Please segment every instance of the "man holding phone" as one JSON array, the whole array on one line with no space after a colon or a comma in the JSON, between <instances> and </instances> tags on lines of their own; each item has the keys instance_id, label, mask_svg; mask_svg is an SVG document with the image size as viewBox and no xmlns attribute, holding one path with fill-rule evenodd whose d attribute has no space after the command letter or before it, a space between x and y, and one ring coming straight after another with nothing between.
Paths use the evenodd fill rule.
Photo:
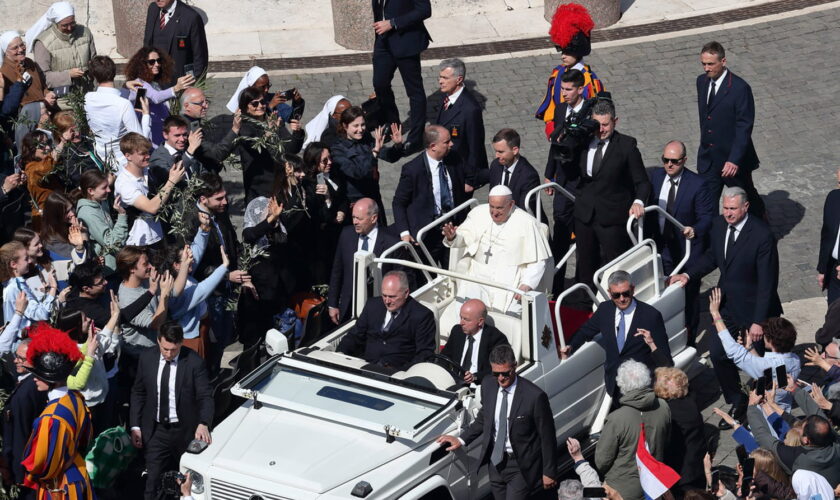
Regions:
<instances>
[{"instance_id":1,"label":"man holding phone","mask_svg":"<svg viewBox=\"0 0 840 500\"><path fill-rule=\"evenodd\" d=\"M202 145L202 136L200 130L189 131L189 124L179 116L168 116L164 122L163 127L164 144L153 152L150 158L150 167L148 173L150 193L154 194L168 179L169 171L175 163L182 160L185 171L184 179L179 183L178 188L184 188L189 178L202 172L202 165L194 156L197 149Z\"/></svg>"},{"instance_id":2,"label":"man holding phone","mask_svg":"<svg viewBox=\"0 0 840 500\"><path fill-rule=\"evenodd\" d=\"M230 129L219 139L224 130L220 125L218 135L208 131L206 135L201 125L207 120L207 113L210 103L203 90L196 87L190 87L183 91L180 99L181 107L181 116L189 125L190 134L196 131L200 140L200 144L195 151L194 157L201 163L204 170L218 173L222 170L224 161L231 153L234 147L234 142L239 135L242 123L241 112L237 109L233 114L233 118L230 125ZM209 121L214 125L219 116Z\"/></svg>"},{"instance_id":3,"label":"man holding phone","mask_svg":"<svg viewBox=\"0 0 840 500\"><path fill-rule=\"evenodd\" d=\"M178 0L155 0L149 4L143 41L144 46L160 48L168 53L174 60L174 68L171 85L180 77L186 75L189 68L197 80L201 80L207 72L208 64L208 50L204 24L198 12L191 7Z\"/></svg>"}]
</instances>

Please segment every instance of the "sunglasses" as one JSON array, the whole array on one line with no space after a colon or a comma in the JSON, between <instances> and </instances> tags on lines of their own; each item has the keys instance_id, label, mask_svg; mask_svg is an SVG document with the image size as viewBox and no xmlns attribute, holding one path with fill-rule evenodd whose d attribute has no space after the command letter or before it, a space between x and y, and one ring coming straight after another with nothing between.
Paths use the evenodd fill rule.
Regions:
<instances>
[{"instance_id":1,"label":"sunglasses","mask_svg":"<svg viewBox=\"0 0 840 500\"><path fill-rule=\"evenodd\" d=\"M621 297L627 298L631 298L633 293L630 289L626 291L620 292L611 292L610 295L612 299L618 299Z\"/></svg>"},{"instance_id":2,"label":"sunglasses","mask_svg":"<svg viewBox=\"0 0 840 500\"><path fill-rule=\"evenodd\" d=\"M162 64L162 59L160 58L156 58L158 59L149 59L145 61L147 65L152 66L156 64Z\"/></svg>"},{"instance_id":3,"label":"sunglasses","mask_svg":"<svg viewBox=\"0 0 840 500\"><path fill-rule=\"evenodd\" d=\"M52 145L51 145L47 143L40 143L37 145L37 149L46 150L53 150Z\"/></svg>"},{"instance_id":4,"label":"sunglasses","mask_svg":"<svg viewBox=\"0 0 840 500\"><path fill-rule=\"evenodd\" d=\"M661 156L661 160L663 164L670 164L668 163L674 164L678 164L685 158L683 157L676 159L668 158L663 156L662 158Z\"/></svg>"},{"instance_id":5,"label":"sunglasses","mask_svg":"<svg viewBox=\"0 0 840 500\"><path fill-rule=\"evenodd\" d=\"M255 100L250 102L249 101L249 106L256 107L265 106L265 103L261 100Z\"/></svg>"},{"instance_id":6,"label":"sunglasses","mask_svg":"<svg viewBox=\"0 0 840 500\"><path fill-rule=\"evenodd\" d=\"M510 370L506 371L500 372L493 371L492 373L493 377L503 377L507 378L511 376L513 371L514 370Z\"/></svg>"}]
</instances>

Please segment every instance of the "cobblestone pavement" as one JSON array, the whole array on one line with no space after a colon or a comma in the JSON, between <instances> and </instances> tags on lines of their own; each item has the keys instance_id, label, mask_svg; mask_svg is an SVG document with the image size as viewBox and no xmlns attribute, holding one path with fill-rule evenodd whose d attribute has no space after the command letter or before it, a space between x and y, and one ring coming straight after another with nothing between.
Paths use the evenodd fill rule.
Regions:
<instances>
[{"instance_id":1,"label":"cobblestone pavement","mask_svg":"<svg viewBox=\"0 0 840 500\"><path fill-rule=\"evenodd\" d=\"M727 48L728 67L751 83L756 101L756 124L753 137L762 164L755 174L755 183L766 200L773 229L778 237L781 268L779 292L783 302L820 295L814 278L823 200L827 192L835 187L837 139L834 124L840 116L840 105L834 97L840 72L835 48L840 44L840 8L750 26L662 40L597 49L587 60L616 100L619 118L618 130L636 137L646 165L657 166L662 146L670 139L680 139L688 144L690 160L697 148L698 122L694 81L700 70L698 51L706 41L717 40ZM485 99L484 117L488 139L504 125L517 129L523 137L522 152L534 165L543 166L548 152L540 123L532 115L543 95L547 77L558 57L545 55L467 64L468 85ZM329 96L339 93L360 104L371 91L371 70L272 77L274 89L299 88L308 102L304 122L316 114ZM216 79L211 82L212 115L223 112L223 107L236 87L239 79ZM400 164L380 166L382 191L388 208L398 179ZM430 117L439 104L440 95L432 95L436 87L436 67L424 68L425 86L429 97ZM240 175L234 171L225 174L240 187L234 190L234 210L242 210ZM701 387L717 386L708 368L694 377L693 384ZM732 464L730 439L722 436L719 457ZM409 108L398 76L394 81L401 111ZM704 407L716 399L716 394L703 394ZM716 423L708 408L703 412L710 423ZM486 189L479 193L479 199L486 199ZM717 278L709 276L710 285Z\"/></svg>"}]
</instances>

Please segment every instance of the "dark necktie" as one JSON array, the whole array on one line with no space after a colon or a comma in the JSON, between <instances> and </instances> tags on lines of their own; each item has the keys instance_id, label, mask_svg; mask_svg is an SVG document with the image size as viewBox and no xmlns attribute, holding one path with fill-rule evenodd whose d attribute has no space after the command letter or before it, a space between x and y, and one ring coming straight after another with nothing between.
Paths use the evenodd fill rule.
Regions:
<instances>
[{"instance_id":1,"label":"dark necktie","mask_svg":"<svg viewBox=\"0 0 840 500\"><path fill-rule=\"evenodd\" d=\"M161 9L159 24L159 28L162 32L167 24L166 19L166 12L162 10Z\"/></svg>"},{"instance_id":2,"label":"dark necktie","mask_svg":"<svg viewBox=\"0 0 840 500\"><path fill-rule=\"evenodd\" d=\"M369 236L367 235L363 235L359 237L362 241L361 250L364 251L368 251L369 247L368 248Z\"/></svg>"},{"instance_id":3,"label":"dark necktie","mask_svg":"<svg viewBox=\"0 0 840 500\"><path fill-rule=\"evenodd\" d=\"M162 423L168 423L170 411L169 406L169 383L171 362L167 361L164 361L164 368L163 368L160 380L159 398L159 412L158 421Z\"/></svg>"},{"instance_id":4,"label":"dark necktie","mask_svg":"<svg viewBox=\"0 0 840 500\"><path fill-rule=\"evenodd\" d=\"M384 332L389 332L393 324L395 319L398 315L399 314L399 310L396 311L392 313L391 312L391 316L388 322L383 329Z\"/></svg>"},{"instance_id":5,"label":"dark necktie","mask_svg":"<svg viewBox=\"0 0 840 500\"><path fill-rule=\"evenodd\" d=\"M472 361L471 363L473 352L475 340L474 335L467 335L468 345L462 363L462 369L465 371L469 371L471 367Z\"/></svg>"},{"instance_id":6,"label":"dark necktie","mask_svg":"<svg viewBox=\"0 0 840 500\"><path fill-rule=\"evenodd\" d=\"M715 91L715 81L711 80L710 86L710 90L707 101L707 107L711 107L712 104L714 100L716 92Z\"/></svg>"},{"instance_id":7,"label":"dark necktie","mask_svg":"<svg viewBox=\"0 0 840 500\"><path fill-rule=\"evenodd\" d=\"M508 403L508 392L506 389L502 389L502 399L498 419L499 424L494 445L491 456L491 463L496 466L500 464L504 457L505 447L505 443L507 439L508 425L507 413Z\"/></svg>"},{"instance_id":8,"label":"dark necktie","mask_svg":"<svg viewBox=\"0 0 840 500\"><path fill-rule=\"evenodd\" d=\"M443 108L444 110L448 110L450 103L449 96L445 96L443 100Z\"/></svg>"},{"instance_id":9,"label":"dark necktie","mask_svg":"<svg viewBox=\"0 0 840 500\"><path fill-rule=\"evenodd\" d=\"M676 192L678 186L678 182L669 178L670 185L667 193L666 212L671 215L674 215L674 208ZM674 227L666 218L663 229L663 235L667 241L673 237Z\"/></svg>"},{"instance_id":10,"label":"dark necktie","mask_svg":"<svg viewBox=\"0 0 840 500\"><path fill-rule=\"evenodd\" d=\"M504 171L503 185L505 186L509 186L510 176L510 172L506 167Z\"/></svg>"},{"instance_id":11,"label":"dark necktie","mask_svg":"<svg viewBox=\"0 0 840 500\"><path fill-rule=\"evenodd\" d=\"M736 227L730 224L729 228L729 232L727 241L727 245L725 255L725 259L728 258L734 248L735 240Z\"/></svg>"},{"instance_id":12,"label":"dark necktie","mask_svg":"<svg viewBox=\"0 0 840 500\"><path fill-rule=\"evenodd\" d=\"M594 177L598 172L600 168L603 156L603 149L605 142L601 140L597 144L597 148L595 154L593 158L592 167L592 177Z\"/></svg>"},{"instance_id":13,"label":"dark necktie","mask_svg":"<svg viewBox=\"0 0 840 500\"><path fill-rule=\"evenodd\" d=\"M440 184L440 197L441 213L445 213L453 209L453 203L452 195L447 178L446 168L443 162L439 162L438 167L438 172Z\"/></svg>"}]
</instances>

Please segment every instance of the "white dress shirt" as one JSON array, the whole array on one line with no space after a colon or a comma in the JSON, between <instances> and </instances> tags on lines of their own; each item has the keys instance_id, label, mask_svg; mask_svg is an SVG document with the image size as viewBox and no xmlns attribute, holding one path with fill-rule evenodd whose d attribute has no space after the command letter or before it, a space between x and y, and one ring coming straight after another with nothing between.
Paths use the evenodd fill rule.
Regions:
<instances>
[{"instance_id":1,"label":"white dress shirt","mask_svg":"<svg viewBox=\"0 0 840 500\"><path fill-rule=\"evenodd\" d=\"M378 228L374 227L367 235L369 239L368 240L368 251L373 252L374 247L378 233ZM362 235L358 235L357 244L357 251L362 250L363 240Z\"/></svg>"},{"instance_id":2,"label":"white dress shirt","mask_svg":"<svg viewBox=\"0 0 840 500\"><path fill-rule=\"evenodd\" d=\"M566 110L565 118L568 118L572 113L576 113L580 111L585 101L584 99L580 99L580 100L577 105L573 109L572 107L567 105Z\"/></svg>"},{"instance_id":3,"label":"white dress shirt","mask_svg":"<svg viewBox=\"0 0 840 500\"><path fill-rule=\"evenodd\" d=\"M518 163L519 159L518 156L513 163L509 166L505 167L503 165L502 177L500 180L501 183L504 184L505 176L505 172L507 172L508 182L512 179L514 171Z\"/></svg>"},{"instance_id":4,"label":"white dress shirt","mask_svg":"<svg viewBox=\"0 0 840 500\"><path fill-rule=\"evenodd\" d=\"M52 401L60 398L68 394L69 390L67 386L61 386L63 387L58 387L48 391L48 401Z\"/></svg>"},{"instance_id":5,"label":"white dress shirt","mask_svg":"<svg viewBox=\"0 0 840 500\"><path fill-rule=\"evenodd\" d=\"M836 260L840 259L840 227L838 227L838 232L834 247L832 253L832 258Z\"/></svg>"},{"instance_id":6,"label":"white dress shirt","mask_svg":"<svg viewBox=\"0 0 840 500\"><path fill-rule=\"evenodd\" d=\"M177 356L174 360L170 361L170 371L168 383L169 415L169 423L174 423L178 422L176 407L176 388L175 384L178 364ZM161 378L166 361L162 355L159 358L159 363L156 380L157 391L155 395L156 419L158 418L160 411L160 387Z\"/></svg>"},{"instance_id":7,"label":"white dress shirt","mask_svg":"<svg viewBox=\"0 0 840 500\"><path fill-rule=\"evenodd\" d=\"M748 213L739 223L735 225L736 231L735 229L734 240L736 242L749 216ZM725 238L724 239L724 256L728 256L728 248L729 234L731 225L727 225Z\"/></svg>"},{"instance_id":8,"label":"white dress shirt","mask_svg":"<svg viewBox=\"0 0 840 500\"><path fill-rule=\"evenodd\" d=\"M136 218L129 232L126 244L131 245L144 246L156 243L163 238L163 230L161 224L151 214L141 211L141 215ZM116 178L114 186L114 194L121 196L121 202L125 207L133 206L135 201L141 196L148 198L149 190L147 176L136 177L127 170L123 169Z\"/></svg>"},{"instance_id":9,"label":"white dress shirt","mask_svg":"<svg viewBox=\"0 0 840 500\"><path fill-rule=\"evenodd\" d=\"M449 103L449 107L451 107L455 103L462 93L465 87L462 84L456 91L449 95L448 94Z\"/></svg>"},{"instance_id":10,"label":"white dress shirt","mask_svg":"<svg viewBox=\"0 0 840 500\"><path fill-rule=\"evenodd\" d=\"M592 177L593 173L593 163L595 155L597 151L598 143L601 139L596 136L591 140L587 154L587 175ZM605 156L610 142L610 138L603 140L604 144L602 148L602 160L604 156Z\"/></svg>"},{"instance_id":11,"label":"white dress shirt","mask_svg":"<svg viewBox=\"0 0 840 500\"><path fill-rule=\"evenodd\" d=\"M625 335L624 344L626 344L628 338L632 337L634 333L629 331L636 308L637 303L635 299L633 299L627 309L623 311L616 307L615 318L614 317L615 333L618 342L619 328L619 324L622 312L624 312L625 324Z\"/></svg>"},{"instance_id":12,"label":"white dress shirt","mask_svg":"<svg viewBox=\"0 0 840 500\"><path fill-rule=\"evenodd\" d=\"M494 411L494 419L493 442L495 443L496 438L500 424L499 419L502 400L502 391L505 390L508 392L507 405L507 415L504 417L508 419L507 437L505 443L505 453L513 453L510 441L510 412L513 405L514 394L518 383L518 376L511 385L505 389L499 386L497 394L496 405Z\"/></svg>"},{"instance_id":13,"label":"white dress shirt","mask_svg":"<svg viewBox=\"0 0 840 500\"><path fill-rule=\"evenodd\" d=\"M675 177L671 177L666 175L659 193L658 202L659 207L666 211L667 205L668 193L671 188L671 179L677 183L674 186L674 195L675 201L678 191L680 182L681 182L682 171ZM660 231L664 230L666 220L663 214L658 215Z\"/></svg>"},{"instance_id":14,"label":"white dress shirt","mask_svg":"<svg viewBox=\"0 0 840 500\"><path fill-rule=\"evenodd\" d=\"M175 11L178 2L179 1L175 0L170 5L165 12L165 19L167 25L168 23ZM159 23L159 19L158 17L158 21Z\"/></svg>"},{"instance_id":15,"label":"white dress shirt","mask_svg":"<svg viewBox=\"0 0 840 500\"><path fill-rule=\"evenodd\" d=\"M84 107L90 129L95 139L95 151L105 161L112 155L120 171L127 161L121 151L119 145L120 139L129 132L136 132L147 138L151 138L151 120L150 115L143 115L139 123L132 102L120 96L120 91L115 88L99 86L95 91L86 93Z\"/></svg>"},{"instance_id":16,"label":"white dress shirt","mask_svg":"<svg viewBox=\"0 0 840 500\"><path fill-rule=\"evenodd\" d=\"M719 93L721 85L728 73L728 69L724 69L722 73L718 78L714 80L715 96ZM709 96L711 92L711 86L710 84L707 91L706 102L708 103Z\"/></svg>"},{"instance_id":17,"label":"white dress shirt","mask_svg":"<svg viewBox=\"0 0 840 500\"><path fill-rule=\"evenodd\" d=\"M474 337L473 349L470 360L470 365L468 371L474 374L478 371L478 354L483 328L471 337ZM466 352L469 346L469 336L465 337L464 351L460 359L460 365L463 366L465 360Z\"/></svg>"}]
</instances>

